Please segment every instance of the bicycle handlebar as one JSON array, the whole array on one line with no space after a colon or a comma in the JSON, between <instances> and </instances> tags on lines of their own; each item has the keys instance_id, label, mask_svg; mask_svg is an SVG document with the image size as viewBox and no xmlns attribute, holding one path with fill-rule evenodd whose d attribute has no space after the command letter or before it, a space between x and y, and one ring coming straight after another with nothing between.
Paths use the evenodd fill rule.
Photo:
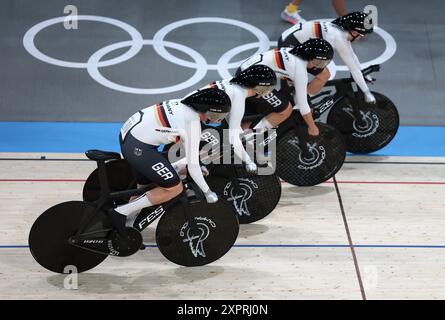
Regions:
<instances>
[{"instance_id":1,"label":"bicycle handlebar","mask_svg":"<svg viewBox=\"0 0 445 320\"><path fill-rule=\"evenodd\" d=\"M372 73L377 72L381 71L380 70L380 65L376 64L377 65L372 65L362 70L363 75L365 76Z\"/></svg>"},{"instance_id":2,"label":"bicycle handlebar","mask_svg":"<svg viewBox=\"0 0 445 320\"><path fill-rule=\"evenodd\" d=\"M325 86L336 86L337 83L344 82L354 82L354 80L351 75L349 78L343 78L330 80L326 82ZM375 72L379 72L380 70L380 65L376 64L377 65L372 65L362 70L362 73L364 77L365 77L370 74Z\"/></svg>"}]
</instances>

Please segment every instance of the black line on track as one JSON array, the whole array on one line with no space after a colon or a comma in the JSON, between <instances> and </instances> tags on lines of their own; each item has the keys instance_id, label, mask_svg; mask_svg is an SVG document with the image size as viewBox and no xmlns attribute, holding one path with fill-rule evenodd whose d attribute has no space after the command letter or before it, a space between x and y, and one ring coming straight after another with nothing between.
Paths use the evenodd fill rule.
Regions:
<instances>
[{"instance_id":1,"label":"black line on track","mask_svg":"<svg viewBox=\"0 0 445 320\"><path fill-rule=\"evenodd\" d=\"M346 232L350 249L352 254L353 259L357 277L359 284L360 289L362 298L363 300L367 300L359 267L357 258L352 240L352 239L345 212L337 181L334 175L333 179L339 203Z\"/></svg>"}]
</instances>

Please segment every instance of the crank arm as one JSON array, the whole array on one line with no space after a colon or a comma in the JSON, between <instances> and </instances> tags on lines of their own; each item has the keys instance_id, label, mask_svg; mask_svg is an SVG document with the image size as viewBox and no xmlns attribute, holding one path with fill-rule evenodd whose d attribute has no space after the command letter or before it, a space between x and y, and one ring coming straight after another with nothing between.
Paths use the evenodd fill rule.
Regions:
<instances>
[{"instance_id":1,"label":"crank arm","mask_svg":"<svg viewBox=\"0 0 445 320\"><path fill-rule=\"evenodd\" d=\"M74 246L77 247L93 252L106 255L111 255L108 242L108 239L103 237L100 238L96 237L92 237L74 236L69 238L69 243Z\"/></svg>"}]
</instances>

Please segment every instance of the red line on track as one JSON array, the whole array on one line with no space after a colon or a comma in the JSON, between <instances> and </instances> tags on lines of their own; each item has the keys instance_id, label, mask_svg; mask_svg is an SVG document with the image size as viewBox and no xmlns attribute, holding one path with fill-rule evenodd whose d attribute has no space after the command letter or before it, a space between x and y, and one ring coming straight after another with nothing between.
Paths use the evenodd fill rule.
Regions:
<instances>
[{"instance_id":1,"label":"red line on track","mask_svg":"<svg viewBox=\"0 0 445 320\"><path fill-rule=\"evenodd\" d=\"M404 185L402 184L411 185L445 185L445 182L435 182L415 181L337 181L338 184L399 184ZM324 183L335 183L332 181L327 181Z\"/></svg>"},{"instance_id":2,"label":"red line on track","mask_svg":"<svg viewBox=\"0 0 445 320\"><path fill-rule=\"evenodd\" d=\"M337 184L386 184L407 185L445 185L445 182L435 182L415 181L337 181ZM333 184L334 182L331 180L324 182L325 183ZM280 179L281 183L287 184L288 183Z\"/></svg>"}]
</instances>

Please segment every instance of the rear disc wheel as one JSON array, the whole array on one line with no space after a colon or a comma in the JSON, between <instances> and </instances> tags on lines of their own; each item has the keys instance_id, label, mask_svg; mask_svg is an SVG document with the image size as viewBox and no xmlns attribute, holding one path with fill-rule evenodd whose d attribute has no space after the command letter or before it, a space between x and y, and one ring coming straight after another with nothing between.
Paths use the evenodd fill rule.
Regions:
<instances>
[{"instance_id":1,"label":"rear disc wheel","mask_svg":"<svg viewBox=\"0 0 445 320\"><path fill-rule=\"evenodd\" d=\"M107 228L105 224L105 215L89 203L78 201L71 201L59 204L50 208L40 215L34 223L29 234L29 245L31 253L36 261L45 268L56 273L64 273L67 267L75 267L76 272L80 273L92 269L106 259L108 255L93 252L71 245L69 242L70 237L76 234L80 225L89 220L90 231L95 230L103 230ZM102 236L106 236L105 232Z\"/></svg>"},{"instance_id":2,"label":"rear disc wheel","mask_svg":"<svg viewBox=\"0 0 445 320\"><path fill-rule=\"evenodd\" d=\"M105 165L111 193L114 192L136 188L136 181L131 168L125 159L108 161ZM100 186L98 169L96 168L89 176L84 184L83 193L83 200L87 202L94 202L100 198ZM130 197L115 200L117 205L128 203Z\"/></svg>"}]
</instances>

